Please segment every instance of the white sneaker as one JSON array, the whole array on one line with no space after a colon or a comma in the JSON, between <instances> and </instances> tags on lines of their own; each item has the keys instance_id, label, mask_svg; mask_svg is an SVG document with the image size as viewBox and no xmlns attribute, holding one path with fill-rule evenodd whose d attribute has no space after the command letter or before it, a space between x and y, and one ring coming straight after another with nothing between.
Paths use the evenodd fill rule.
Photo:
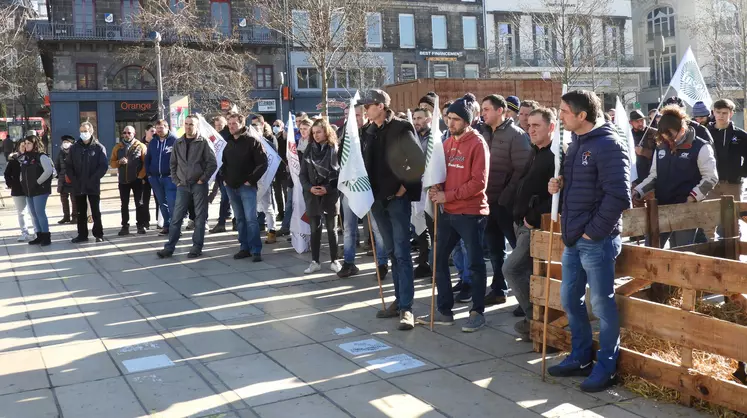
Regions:
<instances>
[{"instance_id":1,"label":"white sneaker","mask_svg":"<svg viewBox=\"0 0 747 418\"><path fill-rule=\"evenodd\" d=\"M305 271L304 269L304 274L310 274L321 270L321 268L320 264L314 261L312 261L308 268Z\"/></svg>"},{"instance_id":2,"label":"white sneaker","mask_svg":"<svg viewBox=\"0 0 747 418\"><path fill-rule=\"evenodd\" d=\"M337 273L343 268L338 260L334 260L336 261L332 261L330 265L330 269L334 272Z\"/></svg>"},{"instance_id":3,"label":"white sneaker","mask_svg":"<svg viewBox=\"0 0 747 418\"><path fill-rule=\"evenodd\" d=\"M17 240L17 242L25 242L29 240L29 234L27 233L22 233L22 234Z\"/></svg>"}]
</instances>

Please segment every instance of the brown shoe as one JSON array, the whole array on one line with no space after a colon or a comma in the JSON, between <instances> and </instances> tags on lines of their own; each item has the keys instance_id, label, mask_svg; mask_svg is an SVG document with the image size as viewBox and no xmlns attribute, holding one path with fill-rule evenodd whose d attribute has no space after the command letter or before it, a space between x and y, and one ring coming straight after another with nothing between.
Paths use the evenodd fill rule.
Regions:
<instances>
[{"instance_id":1,"label":"brown shoe","mask_svg":"<svg viewBox=\"0 0 747 418\"><path fill-rule=\"evenodd\" d=\"M399 316L399 312L398 301L395 300L395 301L388 306L386 310L379 310L376 315L377 318L395 318Z\"/></svg>"},{"instance_id":2,"label":"brown shoe","mask_svg":"<svg viewBox=\"0 0 747 418\"><path fill-rule=\"evenodd\" d=\"M497 305L501 304L506 303L506 297L504 296L497 296L492 290L486 297L485 295L484 304L486 306Z\"/></svg>"},{"instance_id":3,"label":"brown shoe","mask_svg":"<svg viewBox=\"0 0 747 418\"><path fill-rule=\"evenodd\" d=\"M398 329L403 331L408 330L412 330L415 324L415 320L412 311L400 311L400 319Z\"/></svg>"},{"instance_id":4,"label":"brown shoe","mask_svg":"<svg viewBox=\"0 0 747 418\"><path fill-rule=\"evenodd\" d=\"M263 242L266 244L275 244L277 241L277 235L275 231L270 231L267 233L266 240Z\"/></svg>"}]
</instances>

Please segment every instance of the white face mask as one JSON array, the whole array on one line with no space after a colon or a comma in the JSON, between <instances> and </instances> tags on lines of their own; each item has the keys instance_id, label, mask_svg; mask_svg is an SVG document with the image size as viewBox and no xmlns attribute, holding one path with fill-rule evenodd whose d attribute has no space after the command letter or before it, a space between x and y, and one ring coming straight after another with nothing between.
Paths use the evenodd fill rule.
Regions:
<instances>
[{"instance_id":1,"label":"white face mask","mask_svg":"<svg viewBox=\"0 0 747 418\"><path fill-rule=\"evenodd\" d=\"M71 143L68 141L67 141L62 144L62 148L65 150L69 149L71 147Z\"/></svg>"},{"instance_id":2,"label":"white face mask","mask_svg":"<svg viewBox=\"0 0 747 418\"><path fill-rule=\"evenodd\" d=\"M275 125L272 129L274 134L278 135L281 131L280 127L276 126Z\"/></svg>"},{"instance_id":3,"label":"white face mask","mask_svg":"<svg viewBox=\"0 0 747 418\"><path fill-rule=\"evenodd\" d=\"M92 136L91 133L87 132L81 132L80 135L81 140L85 141L83 142L88 142L90 141Z\"/></svg>"}]
</instances>

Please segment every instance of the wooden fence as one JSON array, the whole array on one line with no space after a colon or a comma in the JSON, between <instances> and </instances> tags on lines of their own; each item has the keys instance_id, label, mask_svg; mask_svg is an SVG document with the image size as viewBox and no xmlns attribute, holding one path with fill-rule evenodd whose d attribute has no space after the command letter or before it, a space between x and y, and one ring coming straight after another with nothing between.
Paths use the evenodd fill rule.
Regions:
<instances>
[{"instance_id":1,"label":"wooden fence","mask_svg":"<svg viewBox=\"0 0 747 418\"><path fill-rule=\"evenodd\" d=\"M668 341L681 347L681 364L672 363L622 347L618 365L620 372L641 377L653 383L679 391L683 402L689 404L694 397L747 414L747 386L704 374L693 368L692 349L700 350L738 360L747 360L747 327L718 319L694 311L697 291L724 295L747 294L747 263L739 262L739 256L747 251L746 243L739 242L738 217L741 208L730 195L719 200L656 207L655 202L649 202L645 208L629 209L623 216L623 237L649 235L652 247L624 244L616 265L616 278L630 278L626 283L615 288L621 328ZM564 247L560 234L555 233L551 268L547 266L549 227L532 232L531 254L534 259L534 274L531 278L531 299L534 306L531 334L533 341L542 341L545 294L545 276L551 277L549 301L548 346L570 351L570 331L564 329L568 322L562 311L560 292L562 276L560 262ZM723 224L724 240L666 250L658 249L659 233L696 228L711 230ZM665 285L682 288L683 300L680 308L646 300L641 288ZM541 343L535 342L535 350L541 351Z\"/></svg>"}]
</instances>

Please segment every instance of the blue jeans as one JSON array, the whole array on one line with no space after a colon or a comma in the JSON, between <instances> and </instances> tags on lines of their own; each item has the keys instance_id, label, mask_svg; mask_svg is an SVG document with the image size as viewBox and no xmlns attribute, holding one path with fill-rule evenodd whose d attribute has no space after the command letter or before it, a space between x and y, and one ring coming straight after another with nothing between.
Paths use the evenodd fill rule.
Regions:
<instances>
[{"instance_id":1,"label":"blue jeans","mask_svg":"<svg viewBox=\"0 0 747 418\"><path fill-rule=\"evenodd\" d=\"M473 305L471 310L483 314L485 306L484 302L486 286L486 269L482 246L487 215L460 215L443 212L438 214L436 254L436 282L438 290L437 304L439 312L446 315L452 315L454 300L451 284L448 256L454 248L459 245L460 240L464 243L466 268L470 273L471 284L473 288Z\"/></svg>"},{"instance_id":2,"label":"blue jeans","mask_svg":"<svg viewBox=\"0 0 747 418\"><path fill-rule=\"evenodd\" d=\"M621 238L609 236L600 241L593 241L581 238L573 245L565 248L562 259L562 267L561 302L569 320L572 347L571 358L584 364L592 360L592 331L585 303L586 286L588 281L593 313L600 321L600 349L597 355L597 367L603 367L604 371L612 375L616 370L616 362L619 354L620 334L619 318L614 295L615 260L621 250Z\"/></svg>"},{"instance_id":3,"label":"blue jeans","mask_svg":"<svg viewBox=\"0 0 747 418\"><path fill-rule=\"evenodd\" d=\"M194 202L195 214L195 227L192 237L193 244L192 249L201 252L204 245L205 226L208 215L208 196L209 192L207 184L194 184L185 186L178 186L176 192L176 199L169 226L169 239L163 249L173 252L179 239L181 232L181 228L184 218L187 213L190 202Z\"/></svg>"},{"instance_id":4,"label":"blue jeans","mask_svg":"<svg viewBox=\"0 0 747 418\"><path fill-rule=\"evenodd\" d=\"M262 246L262 242L260 238L259 227L257 216L257 188L246 185L242 185L237 189L227 187L225 188L231 203L236 221L240 245L240 249L255 254L261 254Z\"/></svg>"},{"instance_id":5,"label":"blue jeans","mask_svg":"<svg viewBox=\"0 0 747 418\"><path fill-rule=\"evenodd\" d=\"M485 234L490 252L490 259L493 270L493 277L491 285L492 292L497 296L508 296L508 286L505 278L502 272L502 268L506 257L506 249L505 244L507 239L512 249L516 247L516 239L511 212L506 208L497 204L491 204Z\"/></svg>"},{"instance_id":6,"label":"blue jeans","mask_svg":"<svg viewBox=\"0 0 747 418\"><path fill-rule=\"evenodd\" d=\"M285 206L285 211L283 220L281 225L281 229L285 231L289 230L292 217L293 213L293 187L288 187L287 192Z\"/></svg>"},{"instance_id":7,"label":"blue jeans","mask_svg":"<svg viewBox=\"0 0 747 418\"><path fill-rule=\"evenodd\" d=\"M170 176L149 176L149 182L154 193L161 213L163 218L163 224L166 228L170 226L171 216L171 212L175 210L176 194L176 186L171 180Z\"/></svg>"},{"instance_id":8,"label":"blue jeans","mask_svg":"<svg viewBox=\"0 0 747 418\"><path fill-rule=\"evenodd\" d=\"M231 202L226 190L227 189L222 180L216 180L219 181L219 187L221 195L219 210L218 225L225 225L226 221L231 215Z\"/></svg>"},{"instance_id":9,"label":"blue jeans","mask_svg":"<svg viewBox=\"0 0 747 418\"><path fill-rule=\"evenodd\" d=\"M392 263L392 272L395 289L395 295L400 310L411 311L414 295L413 268L411 256L410 234L409 229L411 214L411 203L407 197L396 197L388 201L375 200L371 209L383 241L384 247Z\"/></svg>"},{"instance_id":10,"label":"blue jeans","mask_svg":"<svg viewBox=\"0 0 747 418\"><path fill-rule=\"evenodd\" d=\"M344 234L343 238L344 252L344 262L350 264L355 264L356 246L358 239L358 218L349 206L347 197L343 194L341 199L344 222ZM377 259L377 265L382 265L387 263L387 256L377 227L372 218L372 222ZM365 242L369 237L364 237Z\"/></svg>"},{"instance_id":11,"label":"blue jeans","mask_svg":"<svg viewBox=\"0 0 747 418\"><path fill-rule=\"evenodd\" d=\"M43 233L48 233L49 231L48 219L46 213L46 205L49 194L44 194L31 197L26 197L26 202L29 209L29 213L31 214L33 223L36 233L42 232Z\"/></svg>"},{"instance_id":12,"label":"blue jeans","mask_svg":"<svg viewBox=\"0 0 747 418\"><path fill-rule=\"evenodd\" d=\"M458 244L454 248L451 254L453 259L454 265L457 269L459 277L467 284L471 284L471 274L470 269L466 268L468 264L467 251L463 240L460 240Z\"/></svg>"}]
</instances>

